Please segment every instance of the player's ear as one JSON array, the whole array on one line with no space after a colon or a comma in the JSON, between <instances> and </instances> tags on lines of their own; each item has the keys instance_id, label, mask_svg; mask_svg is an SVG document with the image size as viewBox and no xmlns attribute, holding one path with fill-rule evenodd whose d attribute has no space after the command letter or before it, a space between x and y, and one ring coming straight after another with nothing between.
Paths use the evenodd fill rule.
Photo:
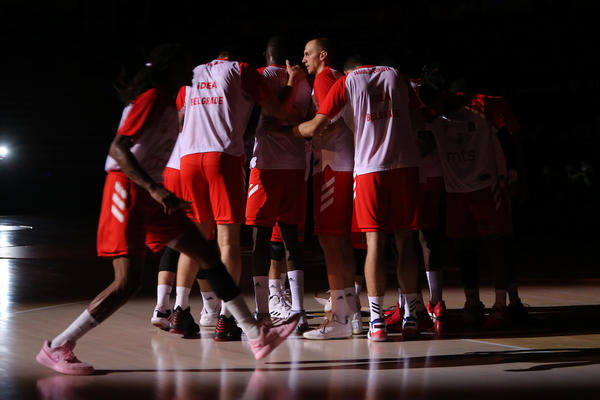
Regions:
<instances>
[{"instance_id":1,"label":"player's ear","mask_svg":"<svg viewBox=\"0 0 600 400\"><path fill-rule=\"evenodd\" d=\"M319 59L322 61L326 59L328 55L328 54L326 50L322 50L319 55Z\"/></svg>"}]
</instances>

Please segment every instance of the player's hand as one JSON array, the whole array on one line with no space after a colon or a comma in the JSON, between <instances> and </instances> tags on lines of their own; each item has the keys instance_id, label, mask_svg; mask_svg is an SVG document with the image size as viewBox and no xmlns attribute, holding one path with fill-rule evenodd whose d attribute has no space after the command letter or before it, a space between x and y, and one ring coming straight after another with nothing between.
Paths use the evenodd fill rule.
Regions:
<instances>
[{"instance_id":1,"label":"player's hand","mask_svg":"<svg viewBox=\"0 0 600 400\"><path fill-rule=\"evenodd\" d=\"M299 82L304 79L306 78L306 74L305 70L301 66L296 64L292 66L289 61L290 60L286 60L286 69L289 77L288 82L289 85L290 83L293 87L294 86Z\"/></svg>"},{"instance_id":2,"label":"player's hand","mask_svg":"<svg viewBox=\"0 0 600 400\"><path fill-rule=\"evenodd\" d=\"M178 210L187 208L191 203L179 198L174 194L162 186L157 186L149 191L149 192L153 199L162 205L164 213L168 215L172 214Z\"/></svg>"}]
</instances>

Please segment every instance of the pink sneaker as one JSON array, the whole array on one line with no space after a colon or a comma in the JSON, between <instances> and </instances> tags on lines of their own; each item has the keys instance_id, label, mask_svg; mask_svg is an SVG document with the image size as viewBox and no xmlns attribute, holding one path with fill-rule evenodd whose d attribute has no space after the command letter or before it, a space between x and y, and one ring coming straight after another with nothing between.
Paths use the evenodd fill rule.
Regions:
<instances>
[{"instance_id":1,"label":"pink sneaker","mask_svg":"<svg viewBox=\"0 0 600 400\"><path fill-rule=\"evenodd\" d=\"M300 318L300 314L293 314L292 316L279 325L273 326L267 323L261 323L259 328L261 332L259 337L255 339L249 339L248 342L256 360L259 360L265 357L287 338L295 329Z\"/></svg>"},{"instance_id":2,"label":"pink sneaker","mask_svg":"<svg viewBox=\"0 0 600 400\"><path fill-rule=\"evenodd\" d=\"M70 341L66 341L61 345L55 348L50 348L50 344L48 340L46 340L36 358L39 363L48 367L58 372L69 375L89 375L94 373L94 369L92 366L77 359L72 350L75 346L75 342Z\"/></svg>"}]
</instances>

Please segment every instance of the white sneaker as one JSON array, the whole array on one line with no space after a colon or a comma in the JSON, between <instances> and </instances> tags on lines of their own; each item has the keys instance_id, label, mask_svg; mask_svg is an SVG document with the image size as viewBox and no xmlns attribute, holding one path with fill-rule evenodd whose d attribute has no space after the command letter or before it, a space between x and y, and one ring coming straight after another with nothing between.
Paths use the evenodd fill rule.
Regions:
<instances>
[{"instance_id":1,"label":"white sneaker","mask_svg":"<svg viewBox=\"0 0 600 400\"><path fill-rule=\"evenodd\" d=\"M209 312L203 307L202 311L201 312L201 316L199 322L201 326L209 327L213 327L216 326L216 325L220 311L220 305L217 310L213 312Z\"/></svg>"},{"instance_id":2,"label":"white sneaker","mask_svg":"<svg viewBox=\"0 0 600 400\"><path fill-rule=\"evenodd\" d=\"M303 337L307 339L317 340L340 339L344 338L348 338L352 336L352 329L349 323L341 323L336 320L334 315L331 320L325 319L324 323L317 329L311 330L303 333Z\"/></svg>"},{"instance_id":3,"label":"white sneaker","mask_svg":"<svg viewBox=\"0 0 600 400\"><path fill-rule=\"evenodd\" d=\"M353 335L359 335L363 333L362 316L360 312L355 312L357 313L353 313L350 319L350 323Z\"/></svg>"},{"instance_id":4,"label":"white sneaker","mask_svg":"<svg viewBox=\"0 0 600 400\"><path fill-rule=\"evenodd\" d=\"M274 320L283 320L288 319L291 315L291 307L288 305L280 294L274 294L269 297L269 307L271 318Z\"/></svg>"}]
</instances>

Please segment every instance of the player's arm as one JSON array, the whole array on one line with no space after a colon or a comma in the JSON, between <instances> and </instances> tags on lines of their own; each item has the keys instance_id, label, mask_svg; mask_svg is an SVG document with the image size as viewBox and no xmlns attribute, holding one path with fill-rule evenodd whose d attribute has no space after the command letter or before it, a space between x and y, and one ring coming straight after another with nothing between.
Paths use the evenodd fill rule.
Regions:
<instances>
[{"instance_id":1,"label":"player's arm","mask_svg":"<svg viewBox=\"0 0 600 400\"><path fill-rule=\"evenodd\" d=\"M137 160L130 150L131 143L131 138L117 133L110 146L109 154L118 164L122 172L135 183L149 192L153 199L162 205L165 213L170 214L178 209L186 207L188 205L184 200L180 199L161 185L156 183L139 164Z\"/></svg>"},{"instance_id":2,"label":"player's arm","mask_svg":"<svg viewBox=\"0 0 600 400\"><path fill-rule=\"evenodd\" d=\"M281 120L294 119L298 119L297 114L295 117L293 105L298 83L306 76L304 71L299 65L291 66L288 60L286 60L286 64L288 75L288 80L287 84L277 96L273 95L268 96L258 101L259 105L270 115Z\"/></svg>"}]
</instances>

